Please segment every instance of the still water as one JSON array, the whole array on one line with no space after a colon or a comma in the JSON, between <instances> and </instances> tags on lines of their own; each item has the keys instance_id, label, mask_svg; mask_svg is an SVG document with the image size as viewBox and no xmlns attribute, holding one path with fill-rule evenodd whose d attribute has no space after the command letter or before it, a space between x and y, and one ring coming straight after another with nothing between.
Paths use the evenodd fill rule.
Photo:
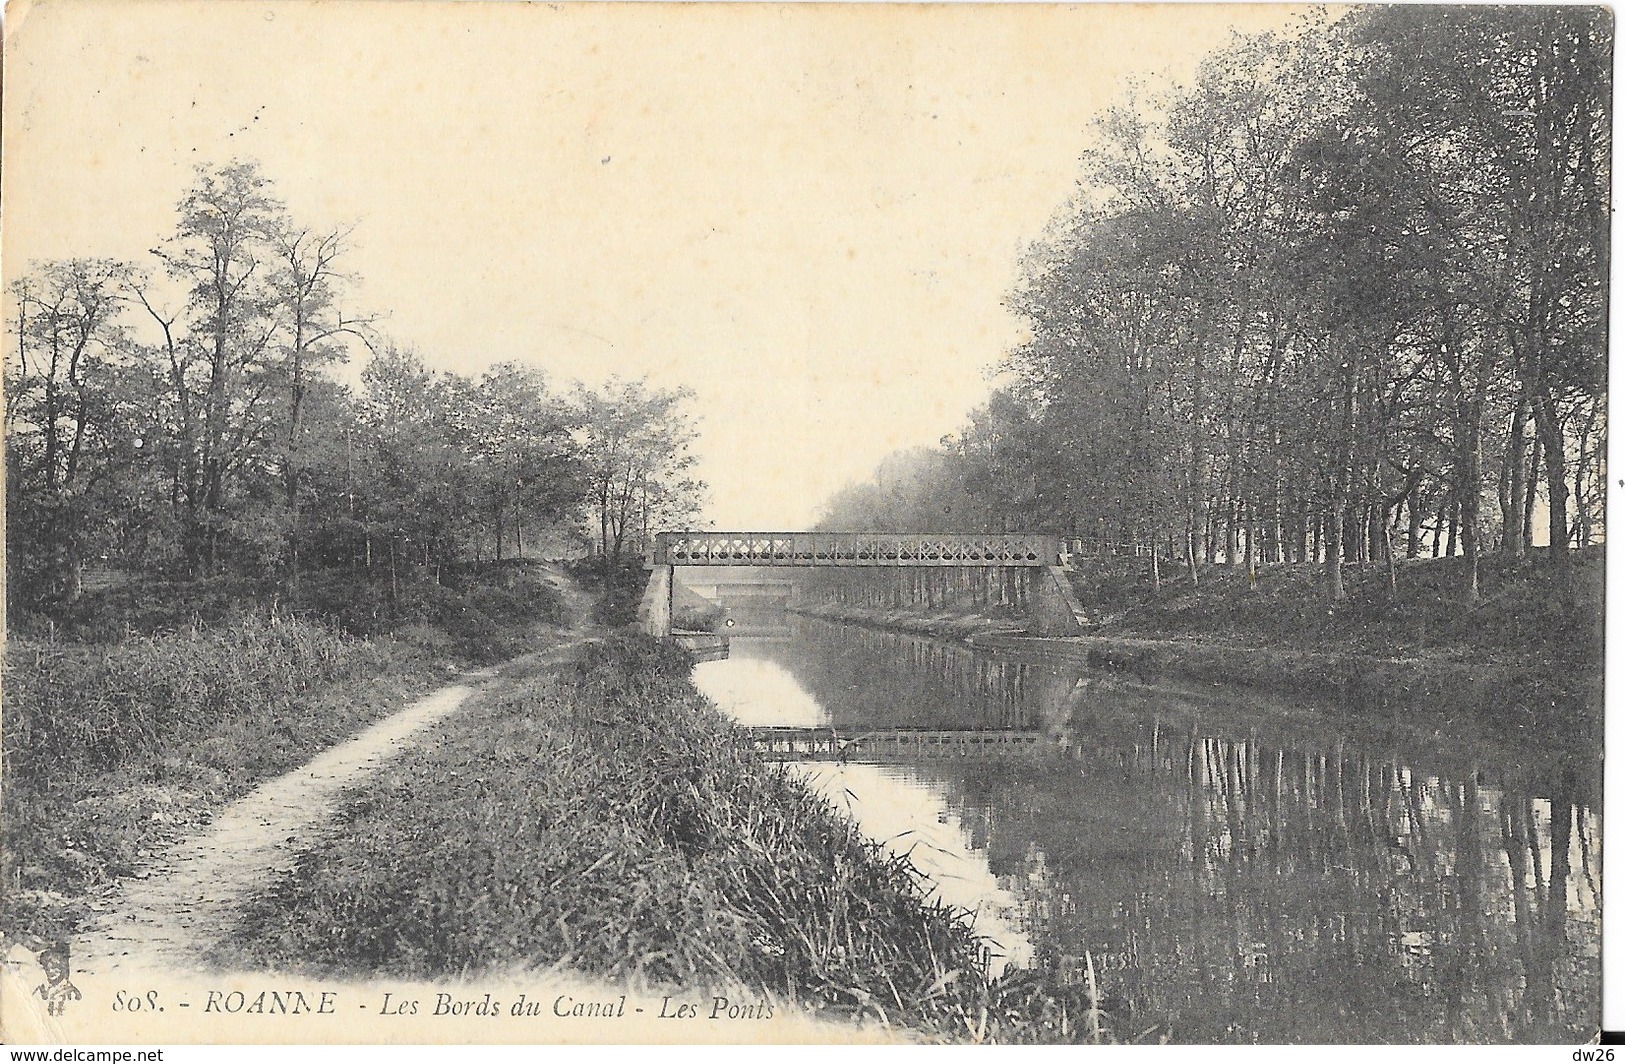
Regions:
<instances>
[{"instance_id":1,"label":"still water","mask_svg":"<svg viewBox=\"0 0 1625 1064\"><path fill-rule=\"evenodd\" d=\"M1004 965L1041 968L1071 982L1093 961L1114 1033L1126 1040L1152 1028L1180 1042L1578 1042L1595 1032L1600 1016L1600 768L1593 752L1548 748L1524 735L1510 742L1411 712L1369 712L1184 688L995 655L936 640L797 617L775 638L734 637L730 659L695 666L696 683L743 724L828 725L845 734L885 728L1045 730L1056 739L1053 756L1015 760L954 758L899 765L797 765L872 837L910 855L942 898L970 911Z\"/></svg>"}]
</instances>

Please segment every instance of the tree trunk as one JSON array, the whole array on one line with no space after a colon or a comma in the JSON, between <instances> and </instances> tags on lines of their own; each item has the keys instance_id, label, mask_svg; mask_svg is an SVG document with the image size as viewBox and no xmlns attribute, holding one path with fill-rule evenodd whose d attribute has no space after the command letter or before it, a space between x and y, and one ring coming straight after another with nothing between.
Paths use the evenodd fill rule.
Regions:
<instances>
[{"instance_id":1,"label":"tree trunk","mask_svg":"<svg viewBox=\"0 0 1625 1064\"><path fill-rule=\"evenodd\" d=\"M1227 502L1226 513L1225 548L1225 565L1236 566L1240 560L1239 506L1236 499L1232 498Z\"/></svg>"},{"instance_id":2,"label":"tree trunk","mask_svg":"<svg viewBox=\"0 0 1625 1064\"><path fill-rule=\"evenodd\" d=\"M1542 478L1533 474L1533 470L1541 466L1543 461L1543 444L1538 435L1534 439L1530 461L1531 474L1527 477L1522 504L1522 536L1527 549L1533 537L1533 512Z\"/></svg>"},{"instance_id":3,"label":"tree trunk","mask_svg":"<svg viewBox=\"0 0 1625 1064\"><path fill-rule=\"evenodd\" d=\"M1471 491L1471 496L1462 498L1459 503L1462 514L1462 526L1461 530L1463 551L1467 559L1467 572L1463 594L1467 604L1476 604L1479 598L1480 545L1479 540L1479 494L1476 488L1478 477L1478 456L1475 438L1468 474L1463 478L1467 483L1475 486Z\"/></svg>"},{"instance_id":4,"label":"tree trunk","mask_svg":"<svg viewBox=\"0 0 1625 1064\"><path fill-rule=\"evenodd\" d=\"M304 324L302 310L296 310L290 386L290 408L286 480L286 502L288 521L288 588L290 595L297 595L300 575L299 542L299 490L300 454L299 441L302 413L306 389L303 373Z\"/></svg>"},{"instance_id":5,"label":"tree trunk","mask_svg":"<svg viewBox=\"0 0 1625 1064\"><path fill-rule=\"evenodd\" d=\"M1578 460L1575 465L1575 482L1573 492L1575 521L1574 536L1576 547L1583 548L1590 545L1591 539L1590 523L1585 503L1584 482L1584 463Z\"/></svg>"},{"instance_id":6,"label":"tree trunk","mask_svg":"<svg viewBox=\"0 0 1625 1064\"><path fill-rule=\"evenodd\" d=\"M217 562L218 514L223 510L224 444L229 410L228 385L229 365L227 348L230 299L225 278L217 277L215 287L217 298L214 317L209 382L205 415L203 458L203 506L205 525L203 532L203 557L206 571L214 571Z\"/></svg>"},{"instance_id":7,"label":"tree trunk","mask_svg":"<svg viewBox=\"0 0 1625 1064\"><path fill-rule=\"evenodd\" d=\"M1343 515L1334 508L1328 508L1324 521L1325 531L1325 570L1328 601L1335 604L1345 601L1347 596L1344 588L1342 576L1343 550Z\"/></svg>"},{"instance_id":8,"label":"tree trunk","mask_svg":"<svg viewBox=\"0 0 1625 1064\"><path fill-rule=\"evenodd\" d=\"M1245 561L1249 591L1256 591L1257 581L1258 549L1257 541L1258 537L1258 524L1255 514L1256 506L1250 504L1246 510L1248 517L1245 528L1246 534Z\"/></svg>"},{"instance_id":9,"label":"tree trunk","mask_svg":"<svg viewBox=\"0 0 1625 1064\"><path fill-rule=\"evenodd\" d=\"M1586 494L1586 472L1591 451L1593 434L1599 410L1597 403L1592 402L1584 419L1580 421L1576 439L1577 443L1574 482L1574 521L1577 545L1582 548L1589 546L1592 541L1591 511ZM1601 472L1599 467L1597 475L1600 479Z\"/></svg>"},{"instance_id":10,"label":"tree trunk","mask_svg":"<svg viewBox=\"0 0 1625 1064\"><path fill-rule=\"evenodd\" d=\"M1196 343L1193 350L1192 375L1193 412L1190 421L1190 465L1187 472L1188 510L1187 539L1192 541L1188 543L1186 554L1193 588L1199 585L1198 565L1200 552L1193 538L1204 534L1209 522L1210 509L1206 487L1208 458L1202 436L1202 417L1206 406L1205 349L1203 343ZM1210 552L1205 559L1210 565L1212 561Z\"/></svg>"},{"instance_id":11,"label":"tree trunk","mask_svg":"<svg viewBox=\"0 0 1625 1064\"><path fill-rule=\"evenodd\" d=\"M516 481L516 487L514 500L515 504L515 516L514 520L516 541L516 557L523 560L523 539L522 508L519 487Z\"/></svg>"},{"instance_id":12,"label":"tree trunk","mask_svg":"<svg viewBox=\"0 0 1625 1064\"><path fill-rule=\"evenodd\" d=\"M1537 431L1542 440L1548 509L1548 532L1550 560L1559 576L1559 585L1566 594L1569 574L1568 554L1569 538L1568 511L1568 489L1562 431L1551 398L1542 395L1533 404Z\"/></svg>"},{"instance_id":13,"label":"tree trunk","mask_svg":"<svg viewBox=\"0 0 1625 1064\"><path fill-rule=\"evenodd\" d=\"M1393 544L1392 523L1384 507L1381 523L1382 538L1381 542L1382 554L1386 565L1387 587L1390 600L1397 594L1397 568Z\"/></svg>"},{"instance_id":14,"label":"tree trunk","mask_svg":"<svg viewBox=\"0 0 1625 1064\"><path fill-rule=\"evenodd\" d=\"M1360 351L1357 346L1348 353L1348 362L1342 367L1343 375L1338 443L1339 450L1327 515L1327 592L1329 601L1335 605L1346 600L1341 568L1344 558L1343 530L1346 519L1354 469L1355 444L1354 435L1357 418L1356 398L1360 372Z\"/></svg>"},{"instance_id":15,"label":"tree trunk","mask_svg":"<svg viewBox=\"0 0 1625 1064\"><path fill-rule=\"evenodd\" d=\"M1345 552L1343 558L1344 562L1352 562L1363 566L1365 559L1364 555L1365 547L1364 522L1360 521L1358 510L1345 502L1342 508L1340 540Z\"/></svg>"},{"instance_id":16,"label":"tree trunk","mask_svg":"<svg viewBox=\"0 0 1625 1064\"><path fill-rule=\"evenodd\" d=\"M1199 569L1197 557L1195 526L1188 522L1185 533L1185 558L1193 590L1199 587Z\"/></svg>"},{"instance_id":17,"label":"tree trunk","mask_svg":"<svg viewBox=\"0 0 1625 1064\"><path fill-rule=\"evenodd\" d=\"M1407 519L1407 528L1406 551L1408 559L1415 559L1419 556L1422 521L1422 516L1419 504L1419 488L1414 488L1406 501Z\"/></svg>"},{"instance_id":18,"label":"tree trunk","mask_svg":"<svg viewBox=\"0 0 1625 1064\"><path fill-rule=\"evenodd\" d=\"M1527 397L1520 393L1515 406L1502 463L1502 552L1512 557L1520 558L1524 555L1527 545L1520 509L1525 493L1525 484L1528 473L1526 429L1528 412Z\"/></svg>"}]
</instances>

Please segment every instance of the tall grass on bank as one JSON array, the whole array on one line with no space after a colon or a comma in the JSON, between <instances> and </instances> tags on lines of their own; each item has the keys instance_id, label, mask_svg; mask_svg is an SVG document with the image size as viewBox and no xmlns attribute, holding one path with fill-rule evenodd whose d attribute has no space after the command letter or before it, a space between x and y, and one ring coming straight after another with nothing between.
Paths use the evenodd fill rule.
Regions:
<instances>
[{"instance_id":1,"label":"tall grass on bank","mask_svg":"<svg viewBox=\"0 0 1625 1064\"><path fill-rule=\"evenodd\" d=\"M7 649L5 679L5 754L10 781L36 783L66 773L103 772L147 752L165 754L196 745L228 722L270 747L299 725L288 709L299 694L324 685L379 656L379 646L345 638L327 627L297 620L248 617L233 625L160 636L136 637L111 645L20 642Z\"/></svg>"},{"instance_id":2,"label":"tall grass on bank","mask_svg":"<svg viewBox=\"0 0 1625 1064\"><path fill-rule=\"evenodd\" d=\"M371 636L398 634L442 653L485 664L521 654L535 624L566 624L564 599L546 579L540 562L522 559L429 568L404 566L394 579L380 579L345 567L306 571L294 593L271 577L223 576L182 580L151 577L114 580L89 591L76 603L59 605L48 617L11 602L8 623L10 635L44 640L110 644L138 636L234 625L244 613L264 613L264 603L285 614L319 622L347 635Z\"/></svg>"},{"instance_id":3,"label":"tall grass on bank","mask_svg":"<svg viewBox=\"0 0 1625 1064\"><path fill-rule=\"evenodd\" d=\"M618 635L560 673L524 678L492 692L349 800L340 839L303 854L293 871L252 904L224 961L320 971L440 978L522 967L563 966L636 984L755 988L811 1008L921 1029L939 1038L1046 1040L1090 1037L1088 997L1021 977L990 984L981 971L984 948L961 913L929 901L911 865L863 837L833 806L779 766L768 765L735 739L730 723L694 690L682 652L636 637Z\"/></svg>"},{"instance_id":4,"label":"tall grass on bank","mask_svg":"<svg viewBox=\"0 0 1625 1064\"><path fill-rule=\"evenodd\" d=\"M462 662L491 662L536 648L549 626L565 620L563 599L536 563L511 562L445 570L438 582L421 573L394 586L359 581L348 571L312 572L296 602L281 600L268 617L243 588L207 581L138 593L123 584L96 599L110 611L100 616L83 603L82 623L45 626L55 639L11 632L4 660L3 731L6 778L0 876L0 925L10 934L67 935L83 920L96 892L155 858L170 840L205 825L213 810L394 710ZM136 634L142 625L169 624L183 605L204 603L214 612L213 622L194 619L166 632ZM64 642L68 631L87 641Z\"/></svg>"},{"instance_id":5,"label":"tall grass on bank","mask_svg":"<svg viewBox=\"0 0 1625 1064\"><path fill-rule=\"evenodd\" d=\"M403 642L355 640L314 622L247 617L235 624L132 639L109 645L13 640L5 652L3 727L6 780L0 876L6 932L54 936L71 933L87 913L88 896L117 877L131 874L166 841L207 821L212 809L244 792L256 781L291 767L397 706L442 667Z\"/></svg>"},{"instance_id":6,"label":"tall grass on bank","mask_svg":"<svg viewBox=\"0 0 1625 1064\"><path fill-rule=\"evenodd\" d=\"M1146 559L1116 558L1080 561L1071 582L1095 632L1161 638L1193 637L1242 645L1508 665L1554 665L1563 672L1601 672L1606 565L1602 548L1594 547L1571 555L1571 587L1565 596L1543 548L1517 560L1493 554L1480 561L1480 599L1471 605L1462 600L1469 560L1460 557L1398 561L1392 589L1384 567L1343 566L1348 600L1331 609L1325 601L1322 565L1297 563L1262 566L1253 577L1242 566L1206 565L1196 586L1182 567L1165 567L1159 587L1152 584Z\"/></svg>"}]
</instances>

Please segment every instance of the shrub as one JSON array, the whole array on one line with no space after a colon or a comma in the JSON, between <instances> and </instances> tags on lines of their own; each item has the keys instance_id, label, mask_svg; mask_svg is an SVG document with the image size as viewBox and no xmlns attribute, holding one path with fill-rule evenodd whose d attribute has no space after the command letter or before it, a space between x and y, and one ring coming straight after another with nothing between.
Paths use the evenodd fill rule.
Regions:
<instances>
[{"instance_id":1,"label":"shrub","mask_svg":"<svg viewBox=\"0 0 1625 1064\"><path fill-rule=\"evenodd\" d=\"M700 606L694 605L679 608L673 611L672 623L674 628L690 631L715 632L723 628L724 611L720 606L712 605Z\"/></svg>"},{"instance_id":2,"label":"shrub","mask_svg":"<svg viewBox=\"0 0 1625 1064\"><path fill-rule=\"evenodd\" d=\"M579 559L569 565L569 572L579 585L598 592L594 621L603 626L613 628L625 627L636 623L638 610L649 575L640 557L628 556L621 559L618 564L606 566L604 557L591 557Z\"/></svg>"}]
</instances>

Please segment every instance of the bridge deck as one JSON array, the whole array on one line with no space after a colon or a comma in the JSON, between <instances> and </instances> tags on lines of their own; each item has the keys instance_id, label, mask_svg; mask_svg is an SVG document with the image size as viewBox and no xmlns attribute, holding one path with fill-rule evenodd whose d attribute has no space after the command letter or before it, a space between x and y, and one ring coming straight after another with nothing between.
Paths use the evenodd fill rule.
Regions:
<instances>
[{"instance_id":1,"label":"bridge deck","mask_svg":"<svg viewBox=\"0 0 1625 1064\"><path fill-rule=\"evenodd\" d=\"M651 552L651 565L712 566L866 566L1038 567L1060 564L1060 538L1037 534L910 534L770 532L671 532L657 534Z\"/></svg>"},{"instance_id":2,"label":"bridge deck","mask_svg":"<svg viewBox=\"0 0 1625 1064\"><path fill-rule=\"evenodd\" d=\"M1040 756L1054 749L1046 734L1034 731L921 730L892 729L843 736L830 728L754 726L738 729L757 750L771 760L786 761L814 760L885 761L923 759Z\"/></svg>"}]
</instances>

